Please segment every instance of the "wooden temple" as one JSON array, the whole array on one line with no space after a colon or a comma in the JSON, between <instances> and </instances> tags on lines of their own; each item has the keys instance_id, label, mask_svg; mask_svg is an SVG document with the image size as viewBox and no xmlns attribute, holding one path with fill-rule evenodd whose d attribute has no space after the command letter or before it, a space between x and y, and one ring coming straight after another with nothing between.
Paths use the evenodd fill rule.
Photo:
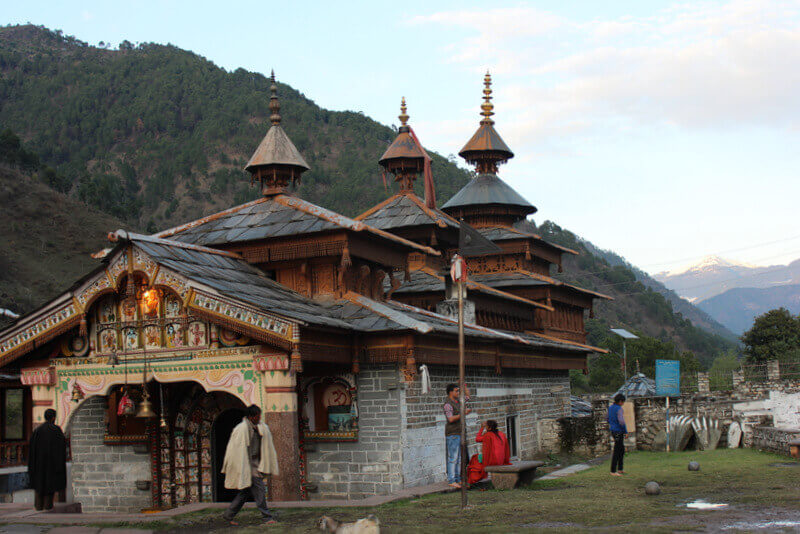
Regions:
<instances>
[{"instance_id":1,"label":"wooden temple","mask_svg":"<svg viewBox=\"0 0 800 534\"><path fill-rule=\"evenodd\" d=\"M445 273L465 229L497 245L492 253L469 258L471 277L467 290L472 315L465 327L468 379L473 385L474 418L496 418L514 438L514 454L527 458L545 447L544 427L568 411L569 369L586 369L586 355L599 350L585 344L584 314L601 295L550 278L550 268L561 265L562 254L575 254L517 226L536 209L497 176L497 167L513 156L494 128L489 75L479 129L460 154L477 168L478 175L441 208L413 193L414 180L424 173L432 189L431 162L409 125L404 101L398 136L378 162L399 182L401 191L353 220L297 197L290 189L309 167L282 127L274 74L270 97L271 126L245 168L262 192L262 198L150 236L118 229L108 235L112 245L95 268L59 296L0 332L0 392L22 399L23 417L19 433L2 437L0 460L6 466L25 463L25 441L50 407L71 441L71 494L87 511L161 509L188 503L230 500L219 472L227 438L248 404L261 406L278 450L280 473L269 481L270 500L340 497L359 498L444 479L444 437L440 405L458 360L457 321L452 312L453 290ZM424 380L434 388L425 394Z\"/></svg>"}]
</instances>

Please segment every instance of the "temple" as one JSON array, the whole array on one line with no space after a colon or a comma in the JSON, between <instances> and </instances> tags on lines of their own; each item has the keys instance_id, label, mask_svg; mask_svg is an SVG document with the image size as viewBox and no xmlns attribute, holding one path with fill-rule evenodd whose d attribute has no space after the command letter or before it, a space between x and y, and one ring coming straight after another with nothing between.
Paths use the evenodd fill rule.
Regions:
<instances>
[{"instance_id":1,"label":"temple","mask_svg":"<svg viewBox=\"0 0 800 534\"><path fill-rule=\"evenodd\" d=\"M47 408L54 408L70 440L71 466L69 494L88 511L122 511L169 508L188 503L231 500L219 472L228 437L248 404L259 404L273 433L281 472L269 480L270 500L361 498L445 480L444 416L441 408L446 384L457 380L457 321L453 304L457 290L446 275L452 255L460 251L468 258L466 361L473 413L467 419L470 435L482 420L495 418L510 438L513 456L525 459L549 448L554 420L569 414L569 369L586 369L588 354L601 350L587 345L583 318L595 299L609 297L560 282L549 275L572 251L547 242L521 224L537 210L497 176L498 167L514 156L494 128L490 78L486 76L481 125L460 154L477 168L477 175L440 209L436 207L432 162L413 131L403 99L398 134L378 162L399 183L398 193L353 219L305 201L291 192L309 166L281 126L280 105L273 73L269 106L271 126L245 167L261 198L150 236L116 229L97 266L62 294L0 332L0 401L21 398L24 413L16 429L2 428L0 462L9 468L26 462L26 441ZM416 196L413 185L422 174L426 198ZM467 251L465 240L481 245Z\"/></svg>"}]
</instances>

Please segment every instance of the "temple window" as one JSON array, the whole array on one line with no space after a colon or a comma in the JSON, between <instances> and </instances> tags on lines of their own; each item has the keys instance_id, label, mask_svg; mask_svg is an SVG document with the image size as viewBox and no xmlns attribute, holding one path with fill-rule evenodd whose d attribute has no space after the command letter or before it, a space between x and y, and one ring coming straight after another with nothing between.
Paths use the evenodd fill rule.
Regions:
<instances>
[{"instance_id":1,"label":"temple window","mask_svg":"<svg viewBox=\"0 0 800 534\"><path fill-rule=\"evenodd\" d=\"M24 395L24 390L20 388L0 390L0 400L2 400L2 441L10 441L21 440L25 438Z\"/></svg>"},{"instance_id":2,"label":"temple window","mask_svg":"<svg viewBox=\"0 0 800 534\"><path fill-rule=\"evenodd\" d=\"M347 374L332 376L313 377L306 380L302 387L303 409L303 430L305 439L319 441L356 441L358 434L358 413L355 383L355 376Z\"/></svg>"}]
</instances>

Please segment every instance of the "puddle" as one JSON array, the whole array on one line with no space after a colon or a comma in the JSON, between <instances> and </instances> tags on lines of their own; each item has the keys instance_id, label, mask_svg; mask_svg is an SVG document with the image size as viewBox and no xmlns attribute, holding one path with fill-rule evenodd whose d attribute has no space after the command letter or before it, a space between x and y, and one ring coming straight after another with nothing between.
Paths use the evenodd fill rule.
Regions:
<instances>
[{"instance_id":1,"label":"puddle","mask_svg":"<svg viewBox=\"0 0 800 534\"><path fill-rule=\"evenodd\" d=\"M780 463L776 463L768 464L772 467L788 467L788 468L800 466L800 462L778 462Z\"/></svg>"},{"instance_id":2,"label":"puddle","mask_svg":"<svg viewBox=\"0 0 800 534\"><path fill-rule=\"evenodd\" d=\"M728 525L722 527L723 530L748 530L786 528L800 528L800 521L784 520L780 520L776 521L741 522Z\"/></svg>"},{"instance_id":3,"label":"puddle","mask_svg":"<svg viewBox=\"0 0 800 534\"><path fill-rule=\"evenodd\" d=\"M728 504L722 503L709 503L701 499L685 504L686 508L700 510L724 509L728 507Z\"/></svg>"}]
</instances>

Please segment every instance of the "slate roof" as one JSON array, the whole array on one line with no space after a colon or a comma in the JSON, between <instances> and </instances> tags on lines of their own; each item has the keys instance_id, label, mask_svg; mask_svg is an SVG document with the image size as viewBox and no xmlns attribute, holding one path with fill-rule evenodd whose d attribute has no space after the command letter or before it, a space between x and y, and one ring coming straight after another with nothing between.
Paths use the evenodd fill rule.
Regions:
<instances>
[{"instance_id":1,"label":"slate roof","mask_svg":"<svg viewBox=\"0 0 800 534\"><path fill-rule=\"evenodd\" d=\"M474 178L449 200L442 208L445 212L452 208L468 206L491 205L491 204L508 205L524 208L527 213L534 213L538 210L526 200L510 186L494 174L480 174Z\"/></svg>"},{"instance_id":2,"label":"slate roof","mask_svg":"<svg viewBox=\"0 0 800 534\"><path fill-rule=\"evenodd\" d=\"M410 280L402 284L393 294L401 294L429 292L435 292L444 294L445 288L445 282L444 277L427 267L410 272ZM496 289L488 285L478 282L474 280L468 279L467 290L481 293L504 299L512 300L535 307L545 309L552 311L553 308L525 298L502 291ZM384 283L389 287L389 282Z\"/></svg>"},{"instance_id":3,"label":"slate roof","mask_svg":"<svg viewBox=\"0 0 800 534\"><path fill-rule=\"evenodd\" d=\"M505 241L519 239L533 239L546 245L577 256L578 252L572 249L546 241L537 234L527 232L518 229L502 226L504 227L482 227L477 229L483 236L491 241Z\"/></svg>"},{"instance_id":4,"label":"slate roof","mask_svg":"<svg viewBox=\"0 0 800 534\"><path fill-rule=\"evenodd\" d=\"M589 294L597 298L609 300L614 300L610 296L562 282L553 278L528 271L520 270L516 270L507 272L470 275L473 279L480 282L495 288L510 287L528 287L552 285L558 287L564 287L579 292Z\"/></svg>"},{"instance_id":5,"label":"slate roof","mask_svg":"<svg viewBox=\"0 0 800 534\"><path fill-rule=\"evenodd\" d=\"M449 227L459 230L459 223L454 218L439 210L430 208L413 192L400 192L358 216L355 220L364 222L376 228L388 230L404 227L427 225L434 225L444 228Z\"/></svg>"},{"instance_id":6,"label":"slate roof","mask_svg":"<svg viewBox=\"0 0 800 534\"><path fill-rule=\"evenodd\" d=\"M440 333L451 335L458 335L458 321L439 314L394 301L378 302L353 292L346 294L344 301L339 301L336 305L342 318L352 324L355 329L363 331L413 330L423 334ZM593 352L595 348L566 341L561 341L532 334L496 330L473 324L465 324L465 336L517 343L544 348L556 348L562 350L585 353Z\"/></svg>"},{"instance_id":7,"label":"slate roof","mask_svg":"<svg viewBox=\"0 0 800 534\"><path fill-rule=\"evenodd\" d=\"M261 272L236 255L220 251L157 238L119 231L118 235L131 241L157 263L174 271L181 275L219 291L223 295L252 305L261 309L310 324L329 326L350 329L350 325L338 318L331 310L268 278Z\"/></svg>"},{"instance_id":8,"label":"slate roof","mask_svg":"<svg viewBox=\"0 0 800 534\"><path fill-rule=\"evenodd\" d=\"M228 243L244 242L263 239L344 229L357 232L364 232L393 241L406 247L434 255L440 255L437 251L412 242L371 226L363 222L354 220L293 196L281 194L270 197L265 197L156 234L155 237L164 238L206 246L220 245Z\"/></svg>"},{"instance_id":9,"label":"slate roof","mask_svg":"<svg viewBox=\"0 0 800 534\"><path fill-rule=\"evenodd\" d=\"M588 417L593 415L591 403L576 396L572 395L570 398L571 413L571 417Z\"/></svg>"}]
</instances>

